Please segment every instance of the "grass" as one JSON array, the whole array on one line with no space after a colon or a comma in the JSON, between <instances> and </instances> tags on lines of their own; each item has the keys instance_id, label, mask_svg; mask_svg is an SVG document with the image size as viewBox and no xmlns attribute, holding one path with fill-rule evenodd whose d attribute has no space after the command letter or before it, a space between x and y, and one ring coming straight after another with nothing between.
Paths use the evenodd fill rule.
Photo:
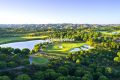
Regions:
<instances>
[{"instance_id":1,"label":"grass","mask_svg":"<svg viewBox=\"0 0 120 80\"><path fill-rule=\"evenodd\" d=\"M63 42L61 43L54 43L54 45L48 45L50 46L46 49L44 49L44 52L51 54L55 54L59 56L63 56L67 54L65 53L67 53L73 48L79 47L84 45L85 44L87 43L83 42L79 43L81 42L77 43L79 42ZM62 46L62 48L59 48L59 46Z\"/></svg>"},{"instance_id":2,"label":"grass","mask_svg":"<svg viewBox=\"0 0 120 80\"><path fill-rule=\"evenodd\" d=\"M102 34L108 35L112 35L112 33L108 32L102 32Z\"/></svg>"},{"instance_id":3,"label":"grass","mask_svg":"<svg viewBox=\"0 0 120 80\"><path fill-rule=\"evenodd\" d=\"M46 58L37 56L34 56L33 59L33 64L41 65L46 64L50 61Z\"/></svg>"},{"instance_id":4,"label":"grass","mask_svg":"<svg viewBox=\"0 0 120 80\"><path fill-rule=\"evenodd\" d=\"M32 36L34 37L28 36L30 37L23 37L21 38L28 39L37 39L35 38L43 39L49 37L47 36Z\"/></svg>"},{"instance_id":5,"label":"grass","mask_svg":"<svg viewBox=\"0 0 120 80\"><path fill-rule=\"evenodd\" d=\"M120 30L116 30L116 31L109 32L105 31L103 31L100 33L107 35L116 35L112 33L115 32L120 33Z\"/></svg>"},{"instance_id":6,"label":"grass","mask_svg":"<svg viewBox=\"0 0 120 80\"><path fill-rule=\"evenodd\" d=\"M30 40L34 40L43 39L47 38L47 36L35 36L31 37L4 37L0 38L0 44L2 44L14 42L26 41Z\"/></svg>"}]
</instances>

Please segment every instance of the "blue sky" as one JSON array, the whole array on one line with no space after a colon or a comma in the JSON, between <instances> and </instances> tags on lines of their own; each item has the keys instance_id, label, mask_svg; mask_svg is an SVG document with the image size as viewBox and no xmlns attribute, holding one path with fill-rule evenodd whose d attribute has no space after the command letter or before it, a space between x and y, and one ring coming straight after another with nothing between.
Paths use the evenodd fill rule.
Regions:
<instances>
[{"instance_id":1,"label":"blue sky","mask_svg":"<svg viewBox=\"0 0 120 80\"><path fill-rule=\"evenodd\" d=\"M0 0L0 23L3 24L33 24L50 23L77 23L88 24L86 23L93 24L119 24L120 22L120 0Z\"/></svg>"}]
</instances>

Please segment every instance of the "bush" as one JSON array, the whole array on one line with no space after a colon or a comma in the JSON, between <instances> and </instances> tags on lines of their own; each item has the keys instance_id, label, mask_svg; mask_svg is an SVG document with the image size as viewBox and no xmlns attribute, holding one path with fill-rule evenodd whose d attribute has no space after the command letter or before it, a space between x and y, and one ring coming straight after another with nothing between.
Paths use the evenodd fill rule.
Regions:
<instances>
[{"instance_id":1,"label":"bush","mask_svg":"<svg viewBox=\"0 0 120 80\"><path fill-rule=\"evenodd\" d=\"M109 80L107 77L102 75L103 76L100 76L98 80Z\"/></svg>"},{"instance_id":2,"label":"bush","mask_svg":"<svg viewBox=\"0 0 120 80\"><path fill-rule=\"evenodd\" d=\"M68 75L69 74L69 70L65 67L59 67L58 70L58 72L64 75Z\"/></svg>"},{"instance_id":3,"label":"bush","mask_svg":"<svg viewBox=\"0 0 120 80\"><path fill-rule=\"evenodd\" d=\"M8 62L7 65L9 67L16 67L17 65L18 64L12 61L10 62Z\"/></svg>"},{"instance_id":4,"label":"bush","mask_svg":"<svg viewBox=\"0 0 120 80\"><path fill-rule=\"evenodd\" d=\"M7 76L0 76L0 80L9 80L11 79Z\"/></svg>"},{"instance_id":5,"label":"bush","mask_svg":"<svg viewBox=\"0 0 120 80\"><path fill-rule=\"evenodd\" d=\"M22 75L18 75L15 79L16 80L30 80L32 79L28 76L30 75L24 74L20 74Z\"/></svg>"},{"instance_id":6,"label":"bush","mask_svg":"<svg viewBox=\"0 0 120 80\"><path fill-rule=\"evenodd\" d=\"M0 69L5 69L7 66L6 62L2 61L0 61Z\"/></svg>"}]
</instances>

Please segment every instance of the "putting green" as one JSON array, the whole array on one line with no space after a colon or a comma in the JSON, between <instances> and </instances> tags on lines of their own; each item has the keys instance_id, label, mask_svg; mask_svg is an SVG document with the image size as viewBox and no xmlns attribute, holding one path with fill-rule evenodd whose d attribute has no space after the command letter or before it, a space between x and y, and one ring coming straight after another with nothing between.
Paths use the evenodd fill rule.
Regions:
<instances>
[{"instance_id":1,"label":"putting green","mask_svg":"<svg viewBox=\"0 0 120 80\"><path fill-rule=\"evenodd\" d=\"M49 61L47 58L39 57L36 56L31 58L34 58L32 59L32 63L35 64L42 65L40 64L44 65L42 64L47 64Z\"/></svg>"}]
</instances>

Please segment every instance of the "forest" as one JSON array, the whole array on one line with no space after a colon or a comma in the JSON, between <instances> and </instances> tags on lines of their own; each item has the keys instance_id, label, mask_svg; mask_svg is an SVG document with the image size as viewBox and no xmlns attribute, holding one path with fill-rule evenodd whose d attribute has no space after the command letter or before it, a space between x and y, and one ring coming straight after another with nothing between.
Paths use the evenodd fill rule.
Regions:
<instances>
[{"instance_id":1,"label":"forest","mask_svg":"<svg viewBox=\"0 0 120 80\"><path fill-rule=\"evenodd\" d=\"M0 44L4 44L8 43L25 41L34 40L45 40L47 39L51 41L49 42L39 43L35 44L33 49L31 50L27 48L22 49L10 47L0 47L0 80L120 80L120 31L120 27L118 24L117 26L113 25L104 26L100 27L100 26L97 27L93 25L90 25L93 27L86 27L83 25L63 25L63 28L54 28L55 24L53 27L48 27L44 29L37 27L33 27L29 28L23 27L17 28L19 27L10 27L0 28ZM78 50L74 51L77 47Z\"/></svg>"}]
</instances>

